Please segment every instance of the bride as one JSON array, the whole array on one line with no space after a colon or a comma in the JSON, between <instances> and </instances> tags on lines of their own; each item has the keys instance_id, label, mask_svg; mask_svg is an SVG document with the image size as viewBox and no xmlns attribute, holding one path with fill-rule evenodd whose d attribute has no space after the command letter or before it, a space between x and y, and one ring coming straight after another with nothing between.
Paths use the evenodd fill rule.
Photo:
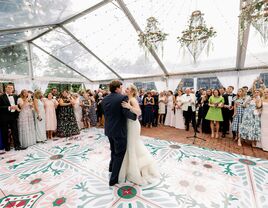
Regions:
<instances>
[{"instance_id":1,"label":"bride","mask_svg":"<svg viewBox=\"0 0 268 208\"><path fill-rule=\"evenodd\" d=\"M145 146L140 137L141 128L138 118L134 121L127 118L127 127L128 131L127 136L127 148L122 165L120 170L119 177L119 182L125 182L126 179L136 184L141 185L145 185L154 181L154 179L159 177L160 175L157 169L156 170L156 165L154 160L152 156ZM132 84L127 87L126 92L129 98L129 102L123 102L122 107L130 109L134 113L139 117L141 114L141 110L139 106L138 102L136 98L137 94L137 89L135 85Z\"/></svg>"}]
</instances>

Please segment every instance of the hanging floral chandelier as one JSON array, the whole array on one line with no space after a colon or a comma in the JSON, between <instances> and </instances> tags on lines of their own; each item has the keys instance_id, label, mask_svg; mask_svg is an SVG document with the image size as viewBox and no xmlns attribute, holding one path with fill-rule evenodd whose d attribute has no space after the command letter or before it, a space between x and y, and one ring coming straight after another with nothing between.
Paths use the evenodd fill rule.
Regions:
<instances>
[{"instance_id":1,"label":"hanging floral chandelier","mask_svg":"<svg viewBox=\"0 0 268 208\"><path fill-rule=\"evenodd\" d=\"M240 41L242 45L242 43L244 32L249 26L251 24L261 35L264 42L265 43L267 42L268 38L268 0L243 0L242 5L242 7L240 15Z\"/></svg>"},{"instance_id":2,"label":"hanging floral chandelier","mask_svg":"<svg viewBox=\"0 0 268 208\"><path fill-rule=\"evenodd\" d=\"M145 48L146 52L151 49L158 51L159 47L161 45L162 53L163 56L163 42L165 41L168 34L163 32L159 29L159 24L158 20L154 17L149 17L147 20L147 24L145 30L139 34L139 38L138 40L139 44Z\"/></svg>"},{"instance_id":3,"label":"hanging floral chandelier","mask_svg":"<svg viewBox=\"0 0 268 208\"><path fill-rule=\"evenodd\" d=\"M192 13L190 17L188 28L186 30L182 31L182 36L178 36L177 38L183 48L187 47L190 53L193 57L194 61L195 63L202 52L206 45L207 49L207 55L208 55L212 45L211 38L215 37L216 36L216 32L213 27L208 28L205 23L204 18L203 19L204 14L200 13L202 12L198 10L193 12Z\"/></svg>"}]
</instances>

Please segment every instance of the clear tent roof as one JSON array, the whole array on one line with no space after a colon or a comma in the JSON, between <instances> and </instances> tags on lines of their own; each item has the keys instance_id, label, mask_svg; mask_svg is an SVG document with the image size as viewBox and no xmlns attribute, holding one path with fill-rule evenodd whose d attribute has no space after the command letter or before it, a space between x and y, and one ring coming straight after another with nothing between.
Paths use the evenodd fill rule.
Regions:
<instances>
[{"instance_id":1,"label":"clear tent roof","mask_svg":"<svg viewBox=\"0 0 268 208\"><path fill-rule=\"evenodd\" d=\"M136 78L177 74L204 71L214 71L228 69L235 69L239 60L238 56L239 52L239 25L240 0L233 0L229 2L218 0L194 0L190 1L184 0L117 0L93 0L89 1L79 0L60 0L56 1L50 0L46 1L36 0L10 0L6 1L0 0L0 49L12 45L29 41L31 48L32 59L23 65L27 68L32 61L33 77L41 77L49 79L66 78L73 80L83 80L98 81L102 80ZM199 58L198 62L194 63L189 53L181 50L177 38L188 24L189 16L195 10L201 10L208 27L213 26L217 32L217 36L212 41L214 46L208 57L204 51ZM160 24L161 29L169 35L164 43L163 54L161 50L157 51L155 55L150 53L145 56L144 48L139 46L137 29L132 26L136 24L143 30L146 25L146 19L151 16L156 17ZM243 67L262 67L268 65L268 46L263 43L259 34L252 26L249 33L245 63L239 64ZM4 69L0 62L0 75Z\"/></svg>"}]
</instances>

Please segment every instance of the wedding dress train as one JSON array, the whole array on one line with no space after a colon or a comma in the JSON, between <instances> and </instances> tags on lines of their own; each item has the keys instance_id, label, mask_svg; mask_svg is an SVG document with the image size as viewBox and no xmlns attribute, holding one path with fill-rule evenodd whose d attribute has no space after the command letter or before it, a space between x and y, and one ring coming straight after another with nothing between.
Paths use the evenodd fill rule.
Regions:
<instances>
[{"instance_id":1,"label":"wedding dress train","mask_svg":"<svg viewBox=\"0 0 268 208\"><path fill-rule=\"evenodd\" d=\"M138 120L133 121L133 120L128 119L127 122L128 133L127 144L127 148L122 165L120 170L119 177L119 182L125 182L126 179L136 184L141 185L145 185L152 182L160 176L159 172L156 167L156 163L154 159L148 150L145 146L140 137L141 128L140 124Z\"/></svg>"}]
</instances>

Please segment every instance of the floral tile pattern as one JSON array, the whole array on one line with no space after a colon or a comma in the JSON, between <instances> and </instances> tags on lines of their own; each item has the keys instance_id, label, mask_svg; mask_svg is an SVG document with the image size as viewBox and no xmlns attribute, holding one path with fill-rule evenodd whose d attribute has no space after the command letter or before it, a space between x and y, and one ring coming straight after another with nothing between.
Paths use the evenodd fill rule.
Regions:
<instances>
[{"instance_id":1,"label":"floral tile pattern","mask_svg":"<svg viewBox=\"0 0 268 208\"><path fill-rule=\"evenodd\" d=\"M108 165L110 157L109 143L102 130L93 128L84 131L78 136L50 141L45 144L36 145L24 151L17 152L13 151L1 155L0 160L0 207L33 208L51 208L55 207L64 208L106 208L110 207L123 208L167 208L176 207L188 208L192 207L203 208L237 207L246 208L250 207L261 208L268 207L268 161L260 159L188 145L145 137L142 138L146 146L157 161L161 175L161 178L146 186L138 186L129 182L112 187L108 186L109 175L108 170Z\"/></svg>"}]
</instances>

